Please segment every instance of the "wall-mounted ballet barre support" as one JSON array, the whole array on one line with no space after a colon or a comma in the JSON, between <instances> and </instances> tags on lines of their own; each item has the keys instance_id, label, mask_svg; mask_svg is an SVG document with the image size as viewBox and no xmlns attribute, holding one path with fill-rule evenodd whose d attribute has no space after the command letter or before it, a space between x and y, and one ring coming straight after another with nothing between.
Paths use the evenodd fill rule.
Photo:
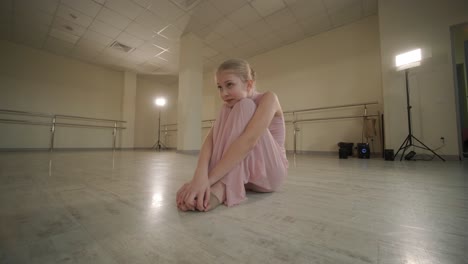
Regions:
<instances>
[{"instance_id":1,"label":"wall-mounted ballet barre support","mask_svg":"<svg viewBox=\"0 0 468 264\"><path fill-rule=\"evenodd\" d=\"M11 115L20 115L32 117L50 118L51 122L46 122L33 120L11 119L4 118L0 119L0 123L18 124L27 125L41 125L50 126L50 134L51 132L49 147L49 151L53 151L54 147L54 142L56 130L57 127L65 127L88 128L93 128L112 129L112 149L115 150L116 144L117 131L127 128L121 125L127 121L109 119L93 118L80 116L62 115L42 113L35 112L21 111L6 109L0 109L0 114ZM57 119L79 120L82 122L97 122L108 123L112 121L113 125L105 125L85 124L81 124L69 122L57 122Z\"/></svg>"}]
</instances>

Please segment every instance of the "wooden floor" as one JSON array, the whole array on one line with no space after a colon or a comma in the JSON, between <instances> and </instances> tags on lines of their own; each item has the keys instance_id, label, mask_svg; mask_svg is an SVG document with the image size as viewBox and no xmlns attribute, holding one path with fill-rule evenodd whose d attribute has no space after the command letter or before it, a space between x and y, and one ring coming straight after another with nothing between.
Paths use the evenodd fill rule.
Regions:
<instances>
[{"instance_id":1,"label":"wooden floor","mask_svg":"<svg viewBox=\"0 0 468 264\"><path fill-rule=\"evenodd\" d=\"M62 152L51 153L41 152L0 153L0 263L237 263L406 263L410 264L431 263L468 263L468 163L436 161L394 162L377 159L364 160L355 158L340 160L336 157L304 156L290 157L289 176L281 191L270 194L249 193L247 202L232 208L222 206L208 213L179 212L175 206L175 193L180 185L191 178L197 157L172 152L128 151L118 152L96 151Z\"/></svg>"}]
</instances>

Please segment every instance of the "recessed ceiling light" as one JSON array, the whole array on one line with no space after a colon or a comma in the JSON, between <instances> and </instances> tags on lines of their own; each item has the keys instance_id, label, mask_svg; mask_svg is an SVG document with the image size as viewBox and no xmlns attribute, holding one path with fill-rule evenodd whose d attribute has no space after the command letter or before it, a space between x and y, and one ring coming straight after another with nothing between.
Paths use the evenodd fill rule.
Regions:
<instances>
[{"instance_id":1,"label":"recessed ceiling light","mask_svg":"<svg viewBox=\"0 0 468 264\"><path fill-rule=\"evenodd\" d=\"M112 48L121 51L126 52L124 53L129 53L135 49L136 48L131 47L117 41L115 41L109 46Z\"/></svg>"}]
</instances>

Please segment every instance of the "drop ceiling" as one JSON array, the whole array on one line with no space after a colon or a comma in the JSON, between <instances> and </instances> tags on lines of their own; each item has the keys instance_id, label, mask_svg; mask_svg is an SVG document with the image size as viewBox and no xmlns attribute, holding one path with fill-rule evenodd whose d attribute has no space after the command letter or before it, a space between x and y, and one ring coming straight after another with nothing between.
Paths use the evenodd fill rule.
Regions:
<instances>
[{"instance_id":1,"label":"drop ceiling","mask_svg":"<svg viewBox=\"0 0 468 264\"><path fill-rule=\"evenodd\" d=\"M198 36L204 43L203 54L204 68L210 69L229 57L240 57L247 58L350 23L377 13L377 0L0 0L0 38L9 41L114 69L152 75L178 75L179 40L182 35L191 32Z\"/></svg>"}]
</instances>

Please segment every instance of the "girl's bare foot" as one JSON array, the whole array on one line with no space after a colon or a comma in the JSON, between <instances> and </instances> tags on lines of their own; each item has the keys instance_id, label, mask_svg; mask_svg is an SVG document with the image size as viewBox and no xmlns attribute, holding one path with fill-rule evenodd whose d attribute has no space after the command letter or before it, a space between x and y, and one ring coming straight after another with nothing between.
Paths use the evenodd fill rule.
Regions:
<instances>
[{"instance_id":1,"label":"girl's bare foot","mask_svg":"<svg viewBox=\"0 0 468 264\"><path fill-rule=\"evenodd\" d=\"M211 193L210 198L209 205L206 211L210 211L217 207L219 205L223 203L226 198L225 197L225 185L221 182L219 182L211 186Z\"/></svg>"}]
</instances>

